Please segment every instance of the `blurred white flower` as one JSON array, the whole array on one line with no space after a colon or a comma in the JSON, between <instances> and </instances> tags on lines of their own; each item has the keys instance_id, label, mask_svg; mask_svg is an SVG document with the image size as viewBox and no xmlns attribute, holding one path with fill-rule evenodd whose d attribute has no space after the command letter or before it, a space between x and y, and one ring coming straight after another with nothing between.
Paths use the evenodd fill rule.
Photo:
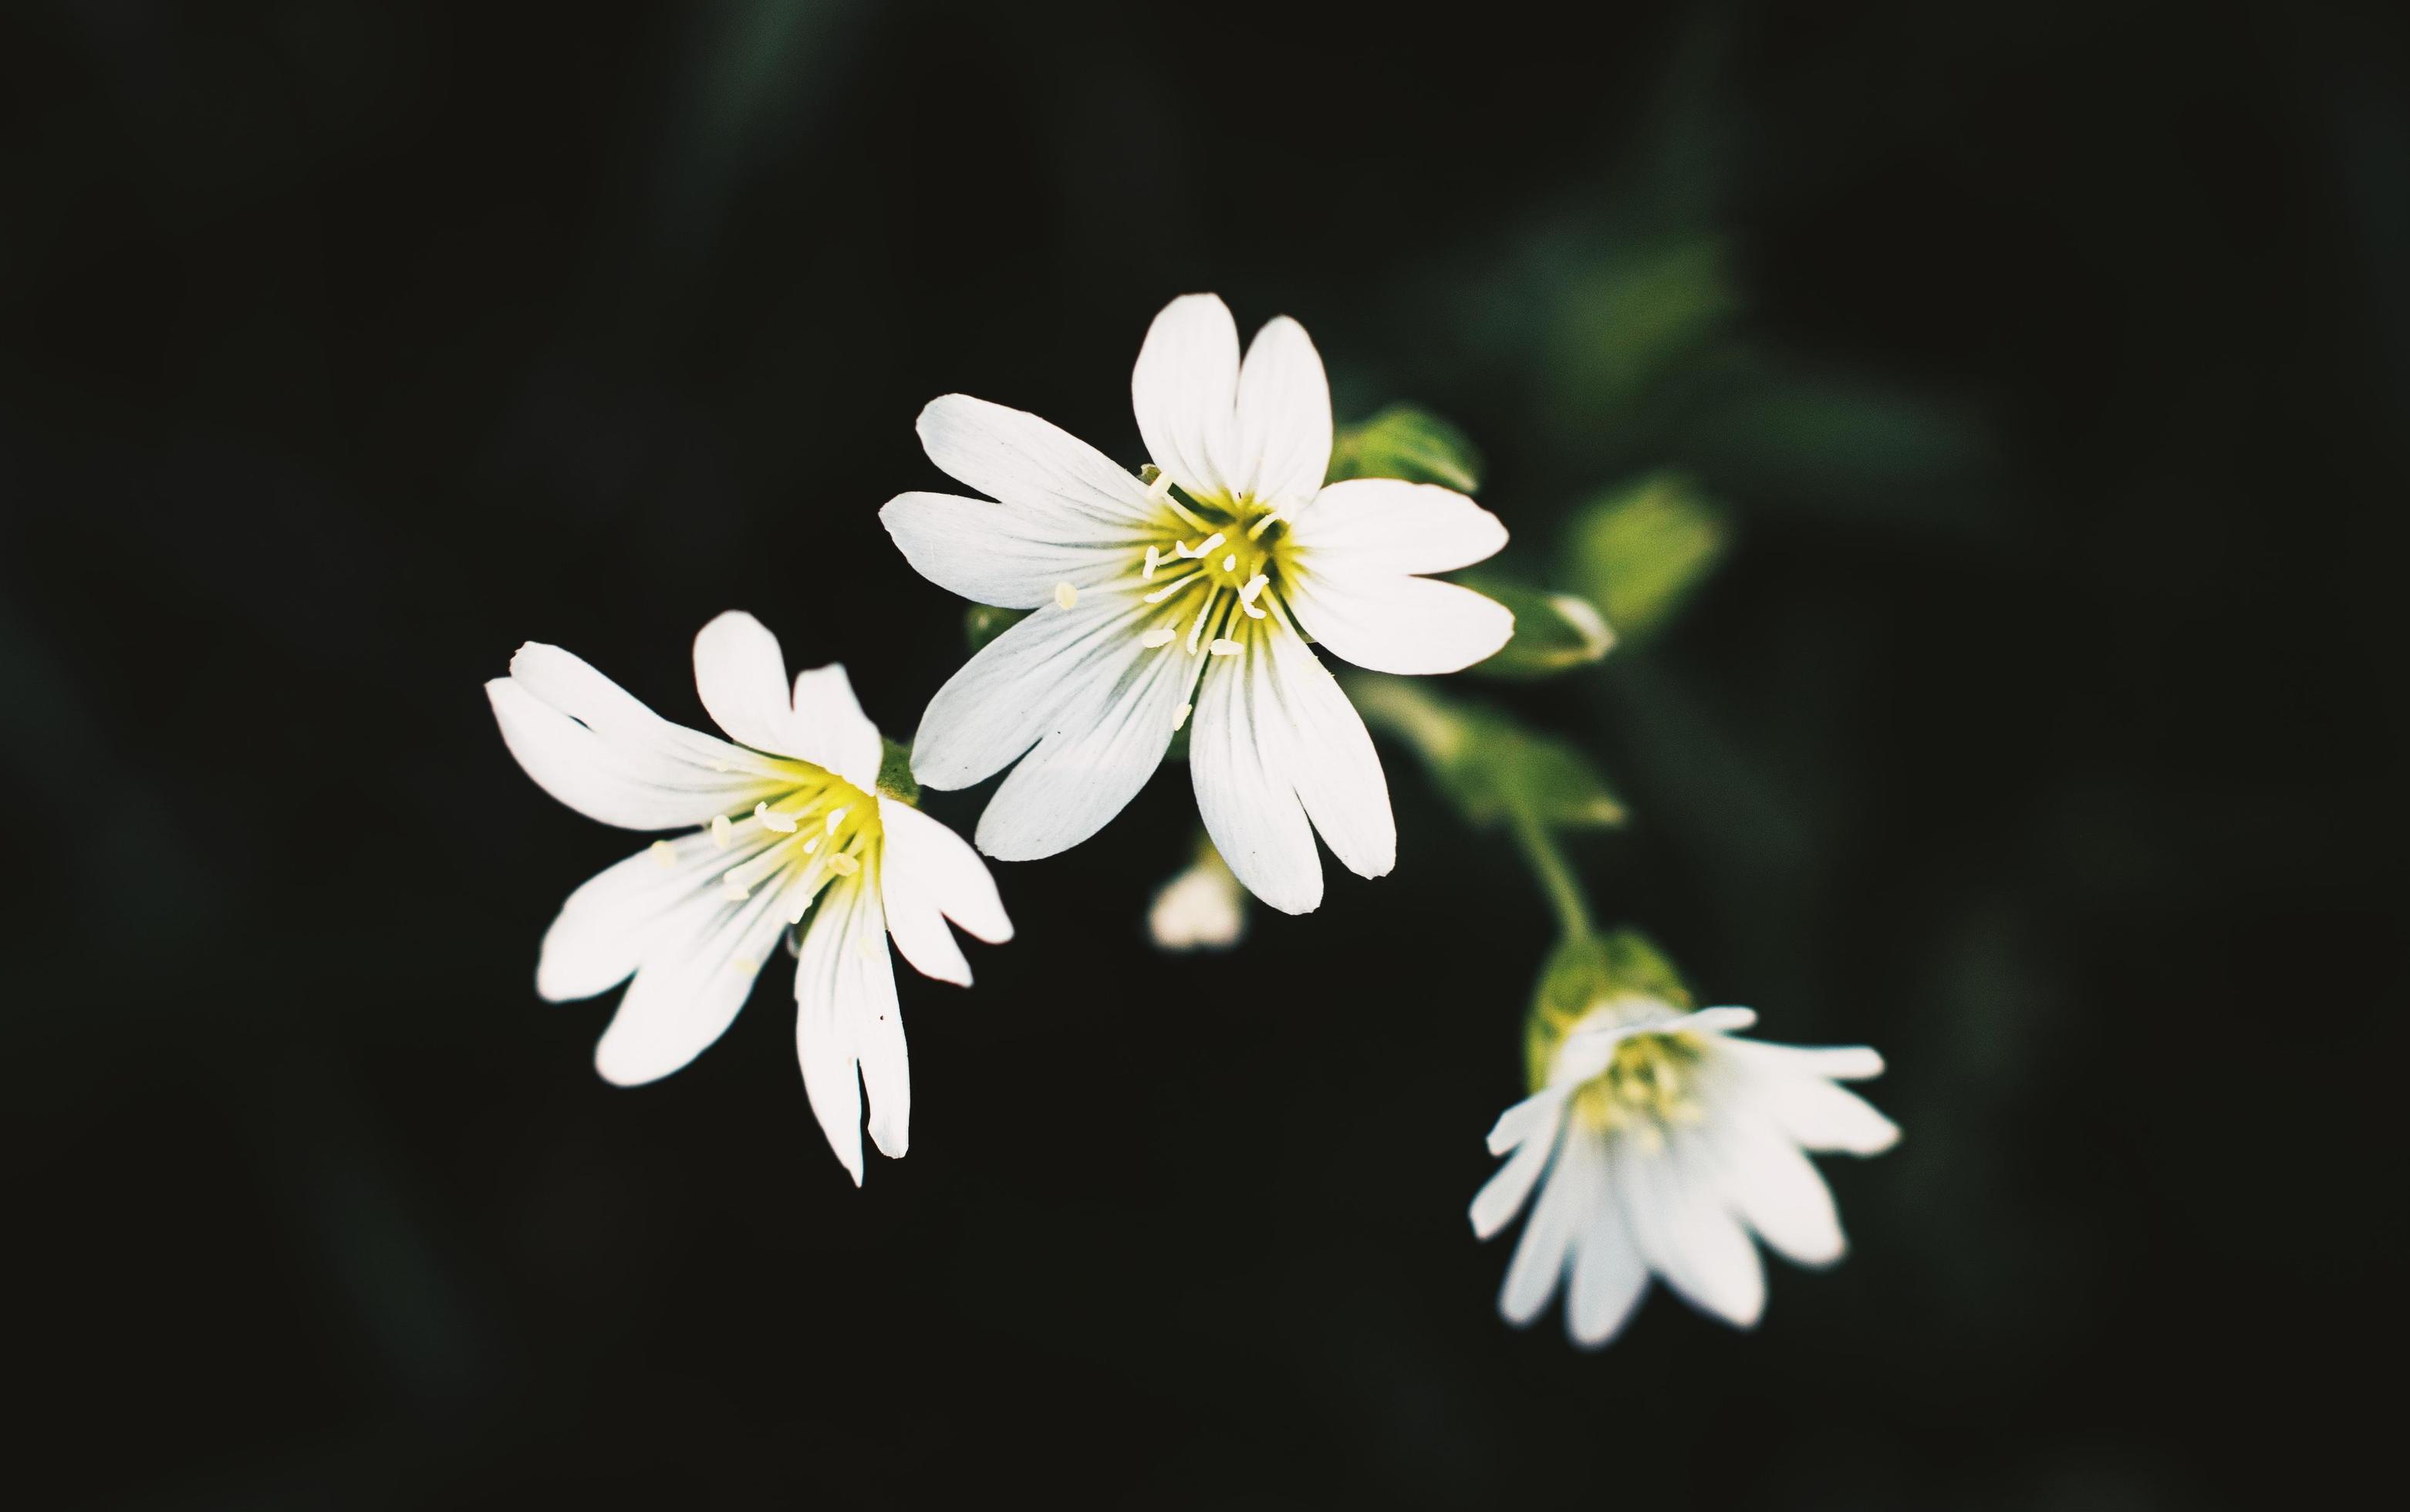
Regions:
<instances>
[{"instance_id":1,"label":"blurred white flower","mask_svg":"<svg viewBox=\"0 0 2410 1512\"><path fill-rule=\"evenodd\" d=\"M698 634L693 654L701 702L737 746L668 722L572 653L530 642L486 689L508 749L542 788L588 818L632 830L693 829L614 865L573 892L544 939L536 981L541 996L556 1001L592 996L634 977L596 1053L600 1074L619 1085L651 1082L681 1069L727 1029L785 933L820 901L796 954L797 1047L807 1095L833 1149L858 1185L863 1177L861 1085L867 1083L871 1139L891 1158L907 1153L909 1072L893 969L881 933L923 974L967 986L972 974L945 920L991 943L1009 939L1012 930L983 862L952 831L877 788L884 746L838 665L801 672L791 688L776 637L749 615L729 612Z\"/></svg>"},{"instance_id":2,"label":"blurred white flower","mask_svg":"<svg viewBox=\"0 0 2410 1512\"><path fill-rule=\"evenodd\" d=\"M1191 776L1204 823L1234 874L1258 897L1287 913L1312 910L1323 894L1314 830L1353 872L1373 878L1392 868L1396 838L1383 771L1362 722L1307 640L1365 668L1407 674L1451 672L1493 654L1512 636L1513 615L1488 597L1422 576L1486 560L1506 542L1503 524L1461 493L1384 478L1323 485L1332 448L1332 418L1323 365L1300 326L1284 316L1264 326L1241 362L1236 324L1216 297L1177 298L1154 321L1132 378L1137 422L1159 472L1150 486L1039 417L960 395L939 398L923 410L918 432L938 468L1001 502L931 493L906 493L886 505L881 518L914 568L973 603L1037 611L984 647L936 694L915 738L914 775L938 789L965 787L1018 762L983 813L976 836L987 854L1015 860L1051 856L1094 835L1138 792L1192 714Z\"/></svg>"},{"instance_id":3,"label":"blurred white flower","mask_svg":"<svg viewBox=\"0 0 2410 1512\"><path fill-rule=\"evenodd\" d=\"M1651 996L1609 999L1578 1021L1558 1044L1541 1090L1505 1112L1488 1138L1491 1153L1510 1156L1472 1202L1472 1226L1484 1240L1501 1230L1540 1188L1503 1287L1499 1308L1510 1324L1528 1325L1564 1285L1568 1332L1576 1344L1594 1348L1612 1340L1633 1311L1654 1272L1694 1306L1742 1329L1754 1325L1764 1306L1765 1283L1750 1230L1794 1263L1823 1267L1839 1259L1846 1245L1829 1189L1803 1151L1879 1154L1897 1141L1896 1126L1837 1082L1877 1076L1883 1063L1871 1048L1799 1048L1735 1038L1756 1021L1749 1009L1716 1008L1687 1013Z\"/></svg>"},{"instance_id":4,"label":"blurred white flower","mask_svg":"<svg viewBox=\"0 0 2410 1512\"><path fill-rule=\"evenodd\" d=\"M1172 952L1227 949L1238 943L1245 932L1245 894L1225 862L1210 844L1201 846L1197 859L1157 891L1147 918L1151 936L1156 947Z\"/></svg>"}]
</instances>

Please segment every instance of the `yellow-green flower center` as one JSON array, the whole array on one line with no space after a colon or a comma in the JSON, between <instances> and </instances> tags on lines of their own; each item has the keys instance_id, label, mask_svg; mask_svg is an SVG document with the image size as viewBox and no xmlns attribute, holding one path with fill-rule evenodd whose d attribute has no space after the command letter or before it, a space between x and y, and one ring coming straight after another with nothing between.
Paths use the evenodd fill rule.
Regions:
<instances>
[{"instance_id":1,"label":"yellow-green flower center","mask_svg":"<svg viewBox=\"0 0 2410 1512\"><path fill-rule=\"evenodd\" d=\"M743 901L766 885L780 890L789 923L798 923L816 894L831 879L853 876L878 864L883 832L877 799L836 775L812 763L789 758L764 757L774 770L794 785L776 799L758 802L750 813L714 817L709 829L719 848L744 855L721 876L721 894L731 901ZM676 865L676 850L665 841L656 842L654 852L665 866Z\"/></svg>"},{"instance_id":2,"label":"yellow-green flower center","mask_svg":"<svg viewBox=\"0 0 2410 1512\"><path fill-rule=\"evenodd\" d=\"M1694 1093L1695 1071L1705 1048L1697 1036L1684 1033L1642 1033L1620 1040L1606 1069L1576 1090L1572 1104L1575 1117L1590 1127L1604 1130L1633 1128L1645 1131L1643 1138L1654 1137L1662 1124L1695 1121L1699 1112Z\"/></svg>"}]
</instances>

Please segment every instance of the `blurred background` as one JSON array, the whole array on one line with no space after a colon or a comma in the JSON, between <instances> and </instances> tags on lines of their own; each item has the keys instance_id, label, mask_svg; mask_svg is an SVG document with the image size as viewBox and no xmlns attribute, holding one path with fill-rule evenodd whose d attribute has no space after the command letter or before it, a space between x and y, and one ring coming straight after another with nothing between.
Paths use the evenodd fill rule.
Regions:
<instances>
[{"instance_id":1,"label":"blurred background","mask_svg":"<svg viewBox=\"0 0 2410 1512\"><path fill-rule=\"evenodd\" d=\"M1561 1491L1643 1505L1930 1507L2255 1505L2343 1468L2379 1403L2336 1391L2318 1353L2374 1345L2403 1228L2374 1016L2402 988L2403 677L2386 645L2410 361L2410 115L2400 19L2377 9L2094 4L1633 7L1313 20L1298 7L947 6L755 0L576 12L467 5L27 3L0 21L0 750L14 807L5 1091L20 1505L845 1504L1012 1487L1133 1505L1494 1505ZM1770 1038L1880 1045L1896 1153L1827 1163L1855 1253L1827 1275L1775 1265L1765 1322L1739 1336L1660 1292L1603 1355L1494 1316L1509 1245L1468 1233L1488 1123L1520 1090L1519 1023L1552 923L1507 841L1464 828L1411 756L1389 750L1401 861L1221 956L1166 958L1144 937L1147 893L1188 858L1194 807L1175 768L1075 859L999 868L1018 942L973 952L974 992L903 977L917 1088L912 1154L852 1188L810 1121L777 986L688 1071L621 1092L589 1068L609 1002L547 1006L531 990L537 939L570 888L635 845L544 798L504 755L479 688L530 637L571 647L672 718L697 723L690 638L725 607L761 614L798 662L840 659L894 736L965 655L959 605L907 570L875 517L893 493L942 486L911 429L928 398L958 390L1036 411L1135 464L1126 373L1154 310L1191 289L1305 322L1330 365L1342 421L1410 401L1473 437L1518 573L1577 589L1593 505L1672 477L1694 586L1598 666L1528 686L1449 686L1590 751L1634 817L1574 847L1603 915L1650 930L1709 1000L1756 1005ZM977 792L927 805L967 829Z\"/></svg>"}]
</instances>

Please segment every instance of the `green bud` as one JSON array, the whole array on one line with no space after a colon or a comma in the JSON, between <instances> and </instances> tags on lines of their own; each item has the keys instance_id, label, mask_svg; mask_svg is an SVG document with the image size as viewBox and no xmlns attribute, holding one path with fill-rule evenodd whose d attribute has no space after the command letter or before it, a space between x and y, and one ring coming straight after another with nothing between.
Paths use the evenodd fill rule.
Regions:
<instances>
[{"instance_id":1,"label":"green bud","mask_svg":"<svg viewBox=\"0 0 2410 1512\"><path fill-rule=\"evenodd\" d=\"M1604 934L1569 938L1560 944L1545 963L1524 1026L1528 1091L1536 1092L1546 1084L1549 1068L1565 1035L1600 1005L1622 997L1648 997L1686 1011L1693 1006L1692 996L1676 968L1652 941L1636 930L1624 928Z\"/></svg>"},{"instance_id":2,"label":"green bud","mask_svg":"<svg viewBox=\"0 0 2410 1512\"><path fill-rule=\"evenodd\" d=\"M921 789L910 770L910 749L882 735L882 759L877 780L878 792L917 807L921 797Z\"/></svg>"},{"instance_id":3,"label":"green bud","mask_svg":"<svg viewBox=\"0 0 2410 1512\"><path fill-rule=\"evenodd\" d=\"M1627 810L1588 757L1566 740L1529 729L1502 712L1445 698L1417 680L1358 673L1347 681L1350 697L1367 722L1406 742L1422 759L1436 784L1474 828L1493 828L1520 815L1548 828L1593 828L1621 825Z\"/></svg>"},{"instance_id":4,"label":"green bud","mask_svg":"<svg viewBox=\"0 0 2410 1512\"><path fill-rule=\"evenodd\" d=\"M965 638L972 653L978 652L1028 615L1031 611L974 604L965 609L964 618Z\"/></svg>"},{"instance_id":5,"label":"green bud","mask_svg":"<svg viewBox=\"0 0 2410 1512\"><path fill-rule=\"evenodd\" d=\"M1578 514L1569 533L1565 565L1573 581L1603 612L1627 641L1636 643L1664 624L1716 567L1728 545L1729 531L1722 510L1705 498L1691 480L1677 472L1662 472L1597 501Z\"/></svg>"},{"instance_id":6,"label":"green bud","mask_svg":"<svg viewBox=\"0 0 2410 1512\"><path fill-rule=\"evenodd\" d=\"M1516 680L1536 679L1600 661L1614 644L1615 636L1595 604L1575 594L1547 591L1487 573L1461 576L1455 580L1503 604L1516 616L1513 638L1499 652L1466 670L1479 676Z\"/></svg>"},{"instance_id":7,"label":"green bud","mask_svg":"<svg viewBox=\"0 0 2410 1512\"><path fill-rule=\"evenodd\" d=\"M1469 494L1478 489L1482 469L1480 455L1460 430L1433 415L1407 405L1392 405L1359 425L1343 429L1336 438L1327 482L1379 476L1439 485Z\"/></svg>"}]
</instances>

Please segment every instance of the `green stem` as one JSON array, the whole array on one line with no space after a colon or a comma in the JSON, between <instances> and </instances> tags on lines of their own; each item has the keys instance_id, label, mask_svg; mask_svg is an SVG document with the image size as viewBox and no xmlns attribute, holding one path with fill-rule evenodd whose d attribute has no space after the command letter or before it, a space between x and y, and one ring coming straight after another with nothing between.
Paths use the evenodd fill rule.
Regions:
<instances>
[{"instance_id":1,"label":"green stem","mask_svg":"<svg viewBox=\"0 0 2410 1512\"><path fill-rule=\"evenodd\" d=\"M1543 890L1556 912L1564 936L1573 939L1588 938L1594 930L1587 900L1578 880L1548 828L1523 805L1517 804L1510 810L1514 833Z\"/></svg>"}]
</instances>

